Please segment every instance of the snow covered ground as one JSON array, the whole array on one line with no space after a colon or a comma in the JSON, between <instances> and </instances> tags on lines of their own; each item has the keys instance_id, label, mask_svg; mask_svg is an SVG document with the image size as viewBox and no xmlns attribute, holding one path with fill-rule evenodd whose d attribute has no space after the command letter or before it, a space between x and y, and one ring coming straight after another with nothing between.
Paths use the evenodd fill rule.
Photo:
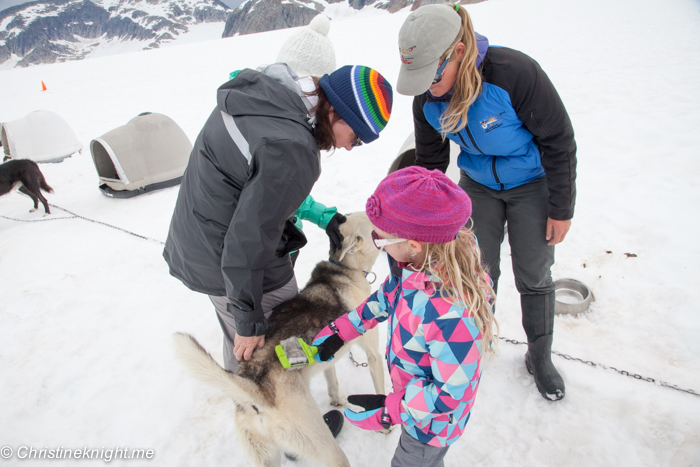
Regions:
<instances>
[{"instance_id":1,"label":"snow covered ground","mask_svg":"<svg viewBox=\"0 0 700 467\"><path fill-rule=\"evenodd\" d=\"M700 184L700 4L695 0L572 0L491 0L469 7L477 30L496 44L517 48L538 60L557 87L574 122L579 150L578 203L572 229L557 253L554 277L574 277L589 285L597 298L588 314L556 319L554 350L700 392L700 287L700 248L698 244ZM16 455L34 449L152 449L156 455L149 461L111 461L117 465L247 466L231 422L234 409L228 397L189 378L174 358L170 342L173 331L191 332L221 361L221 332L208 297L192 292L168 274L160 243L71 216L55 207L51 216L27 212L32 202L16 192L0 198L0 455L7 446L15 453L0 465L24 465ZM87 149L60 163L40 166L55 191L49 202L84 216L163 242L178 190L174 187L127 200L105 198L97 189L98 181L88 148L90 141L147 110L171 116L193 141L214 106L215 91L231 71L273 61L283 40L294 31L283 30L59 64L0 71L0 122L15 120L36 109L55 111L68 122ZM446 456L446 466L659 466L700 465L700 397L555 356L554 361L567 383L567 398L554 404L541 398L523 363L524 346L501 341L499 356L486 366L468 429ZM411 98L396 95L391 121L377 142L346 153L343 149L324 159L323 173L312 195L344 212L361 210L412 129ZM333 21L329 37L335 42L338 65L357 63L375 67L394 83L398 72L396 37L408 10L392 15L377 11ZM346 426L337 439L354 466L388 465L399 437L398 430L387 436ZM509 269L509 250L504 246L498 313L502 335L523 342L518 299ZM324 231L308 226L309 242L296 265L301 285L328 248ZM369 372L344 359L338 363L340 383L346 394L372 392ZM28 465L100 465L106 460L35 460ZM322 409L330 409L323 378L313 380L313 392ZM374 269L381 278L387 273L382 256Z\"/></svg>"}]
</instances>

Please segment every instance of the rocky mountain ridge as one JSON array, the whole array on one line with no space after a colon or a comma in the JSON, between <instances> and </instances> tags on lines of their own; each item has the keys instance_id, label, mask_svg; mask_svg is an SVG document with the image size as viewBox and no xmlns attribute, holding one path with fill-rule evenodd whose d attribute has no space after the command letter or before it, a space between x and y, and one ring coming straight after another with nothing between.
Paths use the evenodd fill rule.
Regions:
<instances>
[{"instance_id":1,"label":"rocky mountain ridge","mask_svg":"<svg viewBox=\"0 0 700 467\"><path fill-rule=\"evenodd\" d=\"M0 11L0 66L10 60L19 67L85 58L99 48L115 43L131 41L138 42L140 49L156 48L187 32L190 26L210 22L222 22L222 38L307 25L320 12L332 19L355 14L357 10L372 8L393 13L410 6L412 10L422 5L444 3L444 0L247 0L234 10L217 0L37 0ZM478 3L485 0L459 0L460 4Z\"/></svg>"},{"instance_id":2,"label":"rocky mountain ridge","mask_svg":"<svg viewBox=\"0 0 700 467\"><path fill-rule=\"evenodd\" d=\"M344 16L343 8L338 8L344 4L355 10L361 10L367 7L386 10L392 14L410 5L416 7L421 4L444 3L444 0L247 0L232 12L228 16L224 30L223 37L256 33L271 30L303 26L308 24L312 18L320 13L324 13L331 19L338 16Z\"/></svg>"},{"instance_id":3,"label":"rocky mountain ridge","mask_svg":"<svg viewBox=\"0 0 700 467\"><path fill-rule=\"evenodd\" d=\"M231 9L217 0L42 0L16 6L0 12L0 65L13 57L19 67L84 58L97 47L108 41L140 41L144 43L144 49L155 48L187 32L189 26L206 22L224 22Z\"/></svg>"},{"instance_id":4,"label":"rocky mountain ridge","mask_svg":"<svg viewBox=\"0 0 700 467\"><path fill-rule=\"evenodd\" d=\"M247 0L227 16L223 37L256 33L271 30L303 26L308 24L312 18L320 13L326 14L330 19L346 14L347 8L342 8L343 4L354 10L361 10L367 8L373 8L387 11L392 14L411 5L412 10L422 5L445 3L445 0ZM460 4L478 3L486 0L459 0Z\"/></svg>"}]
</instances>

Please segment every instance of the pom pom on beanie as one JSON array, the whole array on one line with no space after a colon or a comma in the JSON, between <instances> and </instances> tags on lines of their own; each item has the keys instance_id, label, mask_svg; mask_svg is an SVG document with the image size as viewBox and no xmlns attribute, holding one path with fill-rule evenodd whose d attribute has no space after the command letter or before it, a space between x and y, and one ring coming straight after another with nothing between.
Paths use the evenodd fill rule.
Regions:
<instances>
[{"instance_id":1,"label":"pom pom on beanie","mask_svg":"<svg viewBox=\"0 0 700 467\"><path fill-rule=\"evenodd\" d=\"M320 77L333 72L336 68L336 61L334 49L331 41L327 36L330 29L330 20L324 14L319 14L311 20L310 24L289 37L283 44L278 54L276 61L285 63L301 78L310 76L315 77Z\"/></svg>"},{"instance_id":2,"label":"pom pom on beanie","mask_svg":"<svg viewBox=\"0 0 700 467\"><path fill-rule=\"evenodd\" d=\"M391 114L393 99L392 85L379 73L370 67L349 65L341 68L328 75L321 77L319 83L336 113L353 129L356 134L365 144L377 139L380 133L388 123Z\"/></svg>"},{"instance_id":3,"label":"pom pom on beanie","mask_svg":"<svg viewBox=\"0 0 700 467\"><path fill-rule=\"evenodd\" d=\"M457 185L439 170L428 170L421 167L411 166L392 173L381 182L366 204L366 212L373 225L386 232L407 239L430 243L446 243L456 239L460 229L464 227L471 215L472 205L469 196Z\"/></svg>"}]
</instances>

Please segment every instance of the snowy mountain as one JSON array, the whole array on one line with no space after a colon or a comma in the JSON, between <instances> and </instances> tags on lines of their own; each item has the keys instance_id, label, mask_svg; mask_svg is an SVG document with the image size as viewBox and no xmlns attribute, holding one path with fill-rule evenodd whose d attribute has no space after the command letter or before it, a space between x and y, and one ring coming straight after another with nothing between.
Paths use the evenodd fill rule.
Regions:
<instances>
[{"instance_id":1,"label":"snowy mountain","mask_svg":"<svg viewBox=\"0 0 700 467\"><path fill-rule=\"evenodd\" d=\"M444 0L248 0L230 13L226 21L223 37L255 33L279 29L302 26L308 24L312 18L321 12L331 18L351 16L366 8L382 10L394 13L408 6L414 9L421 5L444 3ZM460 4L470 4L482 2L486 0L460 0Z\"/></svg>"},{"instance_id":2,"label":"snowy mountain","mask_svg":"<svg viewBox=\"0 0 700 467\"><path fill-rule=\"evenodd\" d=\"M443 0L248 0L232 11L228 6L217 0L37 0L12 7L0 12L0 69L61 62L117 53L153 49L183 38L196 26L205 23L226 23L215 29L209 28L204 35L198 34L189 41L248 34L307 25L320 12L331 18L352 16L364 9L384 10L394 13L408 6L413 9L422 4L439 3ZM478 3L486 0L460 0L462 4Z\"/></svg>"},{"instance_id":3,"label":"snowy mountain","mask_svg":"<svg viewBox=\"0 0 700 467\"><path fill-rule=\"evenodd\" d=\"M192 25L211 22L224 22L230 9L217 0L45 0L16 6L0 12L0 64L10 61L20 67L85 58L95 51L116 42L137 41L141 49L156 48L187 32Z\"/></svg>"}]
</instances>

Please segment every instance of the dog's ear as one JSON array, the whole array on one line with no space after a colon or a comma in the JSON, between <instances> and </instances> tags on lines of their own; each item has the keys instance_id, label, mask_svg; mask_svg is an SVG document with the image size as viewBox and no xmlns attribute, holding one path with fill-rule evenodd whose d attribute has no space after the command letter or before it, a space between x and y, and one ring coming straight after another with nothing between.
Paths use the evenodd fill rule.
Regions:
<instances>
[{"instance_id":1,"label":"dog's ear","mask_svg":"<svg viewBox=\"0 0 700 467\"><path fill-rule=\"evenodd\" d=\"M351 255L357 253L361 248L364 241L363 237L356 234L350 237L346 237L343 242L342 250L338 262L342 261L346 254L350 254Z\"/></svg>"}]
</instances>

